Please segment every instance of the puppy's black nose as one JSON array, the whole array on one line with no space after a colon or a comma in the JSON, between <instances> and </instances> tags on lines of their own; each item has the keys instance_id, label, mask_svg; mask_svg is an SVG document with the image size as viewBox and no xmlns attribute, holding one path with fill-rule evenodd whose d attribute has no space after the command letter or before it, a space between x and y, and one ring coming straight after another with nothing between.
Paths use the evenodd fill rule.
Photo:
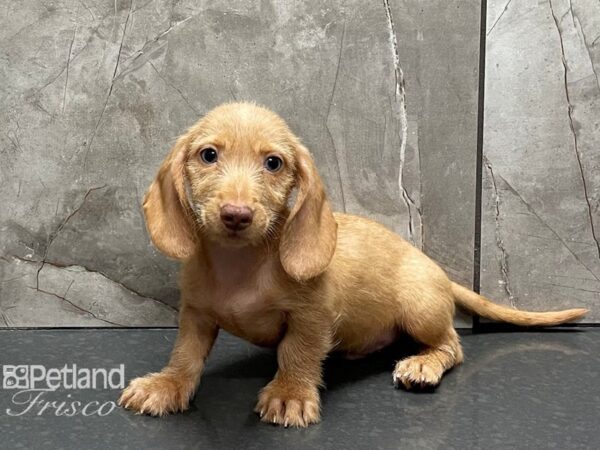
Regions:
<instances>
[{"instance_id":1,"label":"puppy's black nose","mask_svg":"<svg viewBox=\"0 0 600 450\"><path fill-rule=\"evenodd\" d=\"M229 230L238 231L245 229L252 223L253 217L253 211L249 207L227 204L221 208L220 216L223 223Z\"/></svg>"}]
</instances>

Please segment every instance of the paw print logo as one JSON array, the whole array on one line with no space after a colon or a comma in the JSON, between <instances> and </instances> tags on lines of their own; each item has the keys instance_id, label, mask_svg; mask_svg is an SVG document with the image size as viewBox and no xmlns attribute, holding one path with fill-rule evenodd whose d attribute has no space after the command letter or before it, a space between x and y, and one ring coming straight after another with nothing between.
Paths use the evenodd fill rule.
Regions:
<instances>
[{"instance_id":1,"label":"paw print logo","mask_svg":"<svg viewBox=\"0 0 600 450\"><path fill-rule=\"evenodd\" d=\"M16 366L12 365L3 365L3 389L28 389L29 387L28 366L24 365L20 365Z\"/></svg>"}]
</instances>

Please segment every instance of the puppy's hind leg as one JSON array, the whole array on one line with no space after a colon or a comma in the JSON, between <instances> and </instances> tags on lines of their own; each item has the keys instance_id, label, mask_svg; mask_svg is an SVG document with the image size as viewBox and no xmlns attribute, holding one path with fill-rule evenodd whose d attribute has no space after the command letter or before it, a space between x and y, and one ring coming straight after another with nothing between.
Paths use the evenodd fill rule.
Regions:
<instances>
[{"instance_id":1,"label":"puppy's hind leg","mask_svg":"<svg viewBox=\"0 0 600 450\"><path fill-rule=\"evenodd\" d=\"M418 388L423 389L432 388L438 385L444 373L456 365L460 364L463 360L463 355L458 336L454 328L450 325L445 333L438 337L431 339L425 334L419 337L419 333L411 333L415 339L425 345L424 349L417 355L405 358L397 363L393 373L393 382L396 387L404 387L408 389Z\"/></svg>"}]
</instances>

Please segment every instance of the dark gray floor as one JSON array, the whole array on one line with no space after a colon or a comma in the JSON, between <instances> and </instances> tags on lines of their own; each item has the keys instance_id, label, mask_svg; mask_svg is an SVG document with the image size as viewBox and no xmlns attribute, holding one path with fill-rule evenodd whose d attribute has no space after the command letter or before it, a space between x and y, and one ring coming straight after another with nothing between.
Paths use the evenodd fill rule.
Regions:
<instances>
[{"instance_id":1,"label":"dark gray floor","mask_svg":"<svg viewBox=\"0 0 600 450\"><path fill-rule=\"evenodd\" d=\"M136 415L118 408L106 416L56 416L56 410L48 407L38 416L42 402L19 416L10 416L6 410L18 415L30 404L14 404L15 389L0 390L0 447L5 448L166 448L324 448L525 449L556 448L561 449L600 448L600 329L463 335L466 363L447 375L434 393L411 393L392 389L390 370L402 351L398 347L357 362L332 357L326 365L326 389L323 393L323 422L306 430L285 429L260 423L252 411L257 391L268 381L275 369L274 354L222 334L212 355L200 389L189 412L158 419ZM80 367L115 367L124 362L126 378L159 370L166 361L175 337L175 330L0 330L0 364L41 364L49 368L75 363ZM44 393L43 401L88 403L114 401L118 395L116 390L61 390ZM15 402L25 402L22 393Z\"/></svg>"}]
</instances>

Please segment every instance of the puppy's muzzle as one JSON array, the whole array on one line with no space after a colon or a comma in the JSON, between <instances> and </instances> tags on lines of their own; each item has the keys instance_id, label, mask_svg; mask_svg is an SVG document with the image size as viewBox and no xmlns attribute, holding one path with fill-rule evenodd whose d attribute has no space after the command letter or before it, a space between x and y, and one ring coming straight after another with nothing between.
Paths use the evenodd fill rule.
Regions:
<instances>
[{"instance_id":1,"label":"puppy's muzzle","mask_svg":"<svg viewBox=\"0 0 600 450\"><path fill-rule=\"evenodd\" d=\"M251 225L253 218L253 211L247 206L241 206L228 204L221 207L220 218L226 228L232 231L240 231L246 229Z\"/></svg>"}]
</instances>

